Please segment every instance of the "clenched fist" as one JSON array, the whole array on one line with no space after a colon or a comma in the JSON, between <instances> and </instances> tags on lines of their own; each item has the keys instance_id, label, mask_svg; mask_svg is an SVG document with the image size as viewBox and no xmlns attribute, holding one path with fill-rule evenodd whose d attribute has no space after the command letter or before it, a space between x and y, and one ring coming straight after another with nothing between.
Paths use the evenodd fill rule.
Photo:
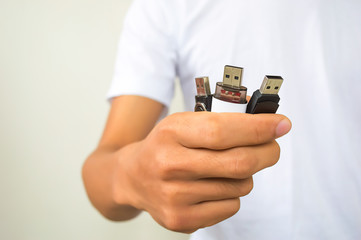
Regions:
<instances>
[{"instance_id":1,"label":"clenched fist","mask_svg":"<svg viewBox=\"0 0 361 240\"><path fill-rule=\"evenodd\" d=\"M112 195L115 203L121 205L128 205L138 209L147 211L160 224L168 229L175 231L189 233L201 228L210 226L230 217L238 211L240 206L240 197L247 195L253 188L252 175L261 170L277 163L280 153L280 149L275 139L287 133L291 127L291 123L285 116L273 114L260 114L256 115L237 113L186 112L172 115L166 118L156 125L144 140L130 144L120 149L117 153L117 163L114 173L112 185Z\"/></svg>"}]
</instances>

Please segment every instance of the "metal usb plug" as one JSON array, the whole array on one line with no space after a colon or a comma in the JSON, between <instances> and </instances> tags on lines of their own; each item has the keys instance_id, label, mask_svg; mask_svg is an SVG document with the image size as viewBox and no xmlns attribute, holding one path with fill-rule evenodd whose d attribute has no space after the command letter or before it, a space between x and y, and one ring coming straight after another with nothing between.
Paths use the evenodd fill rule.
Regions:
<instances>
[{"instance_id":1,"label":"metal usb plug","mask_svg":"<svg viewBox=\"0 0 361 240\"><path fill-rule=\"evenodd\" d=\"M252 96L247 106L246 113L256 114L259 113L276 113L277 109L278 109L279 105L280 98L278 94L280 90L281 86L283 82L283 78L279 76L274 76L266 75L259 90L255 91Z\"/></svg>"},{"instance_id":2,"label":"metal usb plug","mask_svg":"<svg viewBox=\"0 0 361 240\"><path fill-rule=\"evenodd\" d=\"M204 111L211 111L212 105L212 96L210 88L209 78L207 77L199 77L195 79L196 82L197 94L195 97L196 104L194 110L195 112Z\"/></svg>"},{"instance_id":3,"label":"metal usb plug","mask_svg":"<svg viewBox=\"0 0 361 240\"><path fill-rule=\"evenodd\" d=\"M247 88L241 85L242 83L243 72L243 68L234 66L226 65L224 69L224 71L223 82L217 82L214 97L220 100L232 103L236 103L243 104L247 103L246 97L247 95Z\"/></svg>"}]
</instances>

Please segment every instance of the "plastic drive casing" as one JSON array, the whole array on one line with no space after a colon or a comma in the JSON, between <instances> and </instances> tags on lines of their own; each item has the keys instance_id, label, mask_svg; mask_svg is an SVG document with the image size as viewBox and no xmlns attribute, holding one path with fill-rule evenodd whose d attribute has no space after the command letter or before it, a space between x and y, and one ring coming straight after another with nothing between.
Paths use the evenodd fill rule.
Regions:
<instances>
[{"instance_id":1,"label":"plastic drive casing","mask_svg":"<svg viewBox=\"0 0 361 240\"><path fill-rule=\"evenodd\" d=\"M212 109L212 101L213 95L205 96L200 95L196 95L195 97L196 105L194 110L195 112L202 111L209 111L209 113Z\"/></svg>"},{"instance_id":2,"label":"plastic drive casing","mask_svg":"<svg viewBox=\"0 0 361 240\"><path fill-rule=\"evenodd\" d=\"M219 112L217 113L226 112L234 112L245 113L245 111L246 113L247 103L243 104L239 103L233 103L220 100L216 98L213 98L212 107L212 112Z\"/></svg>"},{"instance_id":3,"label":"plastic drive casing","mask_svg":"<svg viewBox=\"0 0 361 240\"><path fill-rule=\"evenodd\" d=\"M217 82L215 94L213 95L212 112L236 112L245 113L247 106L247 102L246 98L247 92L247 88L243 86L237 87L231 87L221 82Z\"/></svg>"},{"instance_id":4,"label":"plastic drive casing","mask_svg":"<svg viewBox=\"0 0 361 240\"><path fill-rule=\"evenodd\" d=\"M280 98L278 94L262 94L259 89L253 93L253 94L248 104L246 112L249 113L253 114L262 113L276 113L279 106L279 104Z\"/></svg>"},{"instance_id":5,"label":"plastic drive casing","mask_svg":"<svg viewBox=\"0 0 361 240\"><path fill-rule=\"evenodd\" d=\"M237 87L232 87L222 83L223 82L217 82L216 86L216 90L214 96L215 98L232 103L240 103L242 104L247 103L246 98L247 92L247 88L243 86Z\"/></svg>"}]
</instances>

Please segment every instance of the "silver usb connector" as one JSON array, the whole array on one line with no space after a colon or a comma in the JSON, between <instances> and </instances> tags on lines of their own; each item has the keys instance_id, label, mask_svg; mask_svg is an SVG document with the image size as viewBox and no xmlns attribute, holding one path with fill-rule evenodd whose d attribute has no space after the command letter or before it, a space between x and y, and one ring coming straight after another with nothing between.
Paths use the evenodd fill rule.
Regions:
<instances>
[{"instance_id":1,"label":"silver usb connector","mask_svg":"<svg viewBox=\"0 0 361 240\"><path fill-rule=\"evenodd\" d=\"M272 95L278 94L279 91L283 82L283 78L279 76L274 76L266 75L259 90L261 94L274 94Z\"/></svg>"},{"instance_id":2,"label":"silver usb connector","mask_svg":"<svg viewBox=\"0 0 361 240\"><path fill-rule=\"evenodd\" d=\"M211 95L210 85L209 82L209 78L207 77L199 77L195 79L196 83L197 93L198 96L207 96Z\"/></svg>"},{"instance_id":3,"label":"silver usb connector","mask_svg":"<svg viewBox=\"0 0 361 240\"><path fill-rule=\"evenodd\" d=\"M223 81L221 82L217 82L216 85L216 90L214 96L216 98L220 100L232 103L236 103L243 104L247 103L246 97L247 95L247 88L243 86L242 87L242 82L243 68L226 65L224 69Z\"/></svg>"},{"instance_id":4,"label":"silver usb connector","mask_svg":"<svg viewBox=\"0 0 361 240\"><path fill-rule=\"evenodd\" d=\"M241 86L243 74L243 68L239 67L229 66L231 65L226 65L224 69L223 83L224 85L236 88L240 88Z\"/></svg>"}]
</instances>

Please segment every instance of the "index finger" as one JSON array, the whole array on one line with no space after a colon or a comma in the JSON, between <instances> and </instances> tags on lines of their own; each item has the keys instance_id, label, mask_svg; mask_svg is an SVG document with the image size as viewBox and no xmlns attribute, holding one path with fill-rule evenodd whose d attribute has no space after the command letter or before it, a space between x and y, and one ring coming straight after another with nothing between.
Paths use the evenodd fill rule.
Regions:
<instances>
[{"instance_id":1,"label":"index finger","mask_svg":"<svg viewBox=\"0 0 361 240\"><path fill-rule=\"evenodd\" d=\"M179 121L182 121L185 127L181 128L177 134L177 141L184 146L190 148L203 148L219 150L242 146L257 145L269 142L287 133L291 128L291 122L287 117L277 114L255 114L233 113L222 113L200 112L185 114Z\"/></svg>"}]
</instances>

